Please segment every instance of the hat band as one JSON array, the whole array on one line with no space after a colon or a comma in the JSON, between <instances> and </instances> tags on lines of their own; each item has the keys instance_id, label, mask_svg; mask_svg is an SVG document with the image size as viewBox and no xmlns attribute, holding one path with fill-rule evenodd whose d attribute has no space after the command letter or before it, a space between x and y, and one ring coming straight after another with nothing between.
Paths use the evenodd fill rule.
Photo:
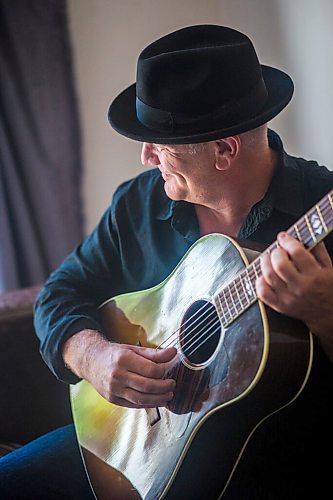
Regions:
<instances>
[{"instance_id":1,"label":"hat band","mask_svg":"<svg viewBox=\"0 0 333 500\"><path fill-rule=\"evenodd\" d=\"M214 128L226 128L235 125L245 119L249 119L262 109L268 97L268 93L264 81L262 77L246 96L234 100L210 112L203 115L192 115L184 113L172 112L163 110L149 106L136 97L136 111L138 120L147 128L161 132L197 132L204 131L207 127L212 130Z\"/></svg>"}]
</instances>

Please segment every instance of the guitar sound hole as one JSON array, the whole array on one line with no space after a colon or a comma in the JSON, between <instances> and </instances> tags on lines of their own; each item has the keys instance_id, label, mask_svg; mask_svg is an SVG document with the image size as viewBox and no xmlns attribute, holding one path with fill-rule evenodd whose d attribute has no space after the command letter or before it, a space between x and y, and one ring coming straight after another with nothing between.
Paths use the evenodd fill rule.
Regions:
<instances>
[{"instance_id":1,"label":"guitar sound hole","mask_svg":"<svg viewBox=\"0 0 333 500\"><path fill-rule=\"evenodd\" d=\"M221 324L215 308L209 301L199 300L192 304L183 317L180 340L182 350L186 358L193 364L201 364L206 362L214 353L218 345L221 334Z\"/></svg>"}]
</instances>

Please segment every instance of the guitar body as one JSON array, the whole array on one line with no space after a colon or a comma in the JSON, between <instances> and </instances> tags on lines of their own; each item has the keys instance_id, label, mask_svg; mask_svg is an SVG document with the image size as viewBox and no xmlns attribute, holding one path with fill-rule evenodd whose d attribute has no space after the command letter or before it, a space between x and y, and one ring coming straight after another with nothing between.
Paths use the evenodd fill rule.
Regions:
<instances>
[{"instance_id":1,"label":"guitar body","mask_svg":"<svg viewBox=\"0 0 333 500\"><path fill-rule=\"evenodd\" d=\"M153 347L175 345L178 353L168 368L168 372L177 382L175 396L167 408L132 410L106 402L85 380L71 387L71 399L75 425L84 460L93 489L98 499L117 499L142 498L147 500L188 498L193 499L216 499L222 497L245 446L258 425L270 415L292 402L302 390L309 375L312 359L312 336L302 324L269 310L257 301L229 325L225 325L221 312L214 298L222 286L232 281L248 264L244 251L232 240L222 235L214 234L202 238L194 244L171 275L162 283L148 290L118 296L106 302L100 309L102 320L111 338L116 342Z\"/></svg>"}]
</instances>

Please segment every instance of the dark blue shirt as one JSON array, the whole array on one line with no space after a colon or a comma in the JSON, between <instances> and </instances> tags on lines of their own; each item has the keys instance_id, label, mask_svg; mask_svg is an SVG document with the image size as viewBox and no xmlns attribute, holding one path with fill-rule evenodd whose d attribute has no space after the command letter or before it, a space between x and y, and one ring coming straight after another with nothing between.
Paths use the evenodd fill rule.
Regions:
<instances>
[{"instance_id":1,"label":"dark blue shirt","mask_svg":"<svg viewBox=\"0 0 333 500\"><path fill-rule=\"evenodd\" d=\"M35 311L35 328L39 337L42 357L57 377L69 383L76 383L78 378L65 367L61 354L63 342L82 329L101 329L96 308L107 299L118 294L149 288L159 283L167 277L190 247L200 236L194 206L185 202L172 201L165 194L163 180L158 169L152 169L121 185L115 193L111 206L107 209L95 230L63 263L48 279L37 300ZM240 230L238 237L269 245L275 240L278 232L287 229L333 187L333 173L315 162L293 157L284 152L280 138L270 130L269 135L270 146L278 152L279 158L277 169L265 197L251 209ZM328 237L326 241L331 255L333 255L333 237Z\"/></svg>"}]
</instances>

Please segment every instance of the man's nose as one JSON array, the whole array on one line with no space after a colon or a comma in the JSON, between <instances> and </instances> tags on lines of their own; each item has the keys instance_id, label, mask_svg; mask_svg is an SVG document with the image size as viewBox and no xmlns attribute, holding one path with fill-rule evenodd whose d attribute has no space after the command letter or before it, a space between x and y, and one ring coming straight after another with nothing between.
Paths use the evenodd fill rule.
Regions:
<instances>
[{"instance_id":1,"label":"man's nose","mask_svg":"<svg viewBox=\"0 0 333 500\"><path fill-rule=\"evenodd\" d=\"M159 158L155 148L154 144L148 143L143 143L141 155L141 161L143 165L148 165L152 166L161 164L160 163Z\"/></svg>"}]
</instances>

